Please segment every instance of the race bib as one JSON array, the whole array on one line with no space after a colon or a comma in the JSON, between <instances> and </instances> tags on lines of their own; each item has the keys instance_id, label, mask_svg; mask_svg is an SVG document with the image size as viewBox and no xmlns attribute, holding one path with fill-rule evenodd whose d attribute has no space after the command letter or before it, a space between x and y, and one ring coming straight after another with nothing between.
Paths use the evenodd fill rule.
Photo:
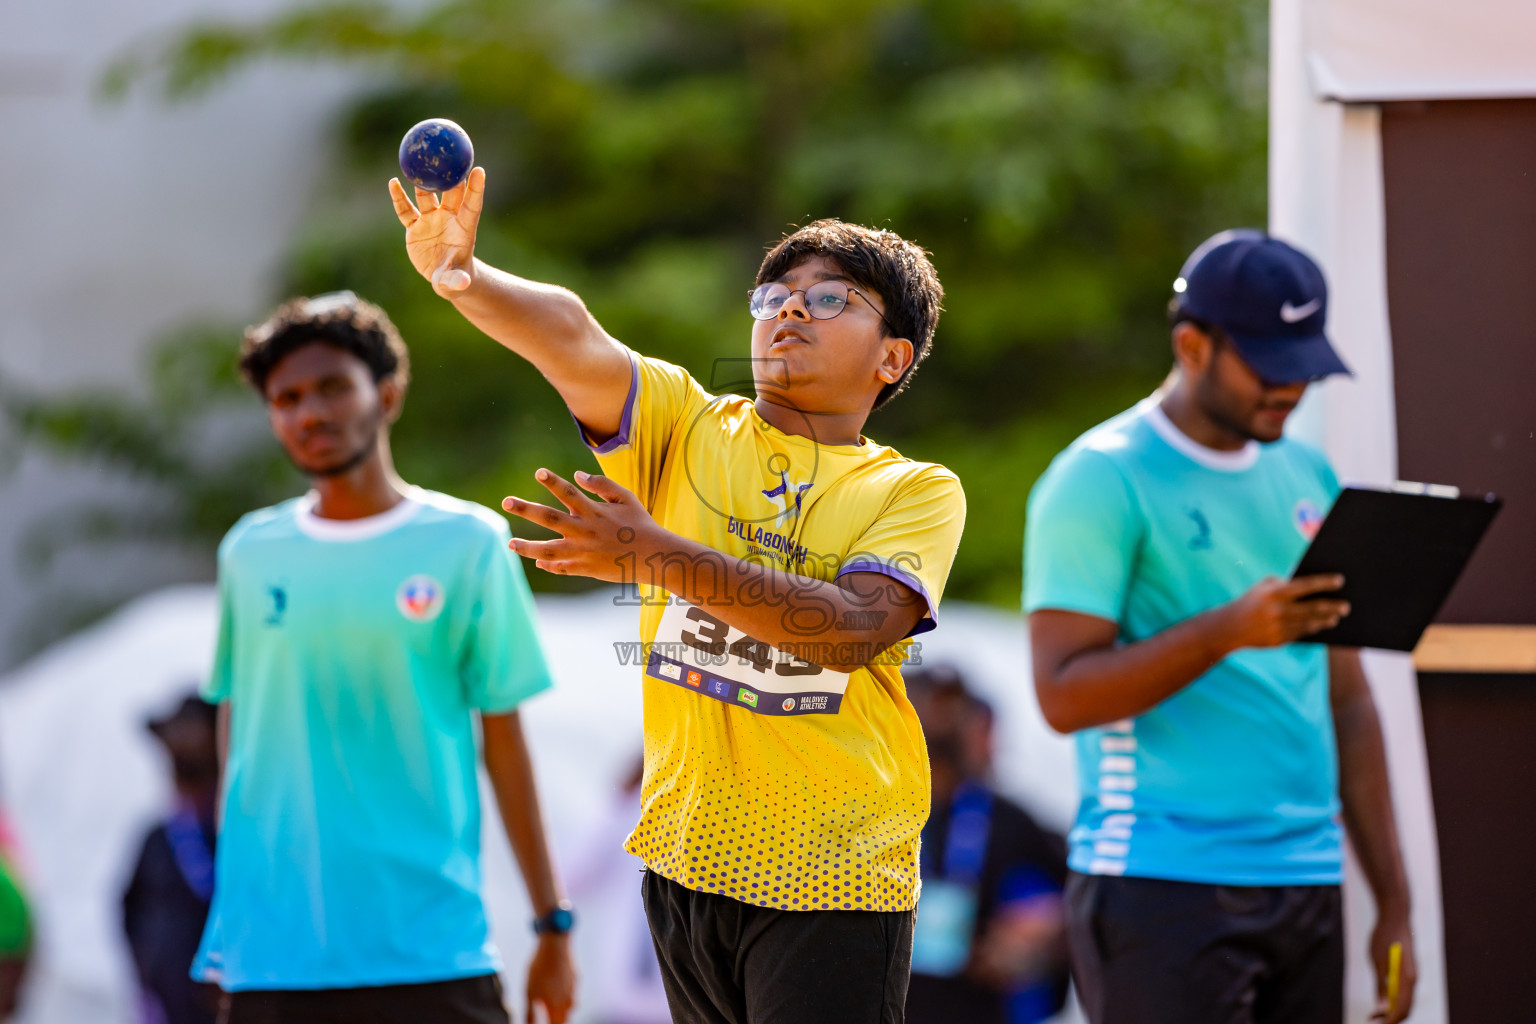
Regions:
<instances>
[{"instance_id":1,"label":"race bib","mask_svg":"<svg viewBox=\"0 0 1536 1024\"><path fill-rule=\"evenodd\" d=\"M673 598L664 613L645 666L648 676L760 714L770 715L837 714L850 675L804 661L744 633L699 607Z\"/></svg>"}]
</instances>

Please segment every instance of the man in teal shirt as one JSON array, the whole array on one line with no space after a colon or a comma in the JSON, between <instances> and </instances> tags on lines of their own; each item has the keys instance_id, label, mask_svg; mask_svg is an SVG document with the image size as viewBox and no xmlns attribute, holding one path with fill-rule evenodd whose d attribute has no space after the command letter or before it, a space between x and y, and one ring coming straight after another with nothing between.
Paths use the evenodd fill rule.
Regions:
<instances>
[{"instance_id":1,"label":"man in teal shirt","mask_svg":"<svg viewBox=\"0 0 1536 1024\"><path fill-rule=\"evenodd\" d=\"M305 496L244 516L219 549L220 635L206 697L220 703L227 754L214 898L193 975L222 985L225 1024L508 1022L480 889L480 815L475 724L480 723L488 772L536 913L540 940L528 976L528 999L562 1022L571 1004L574 979L566 935L572 920L552 868L516 706L551 684L528 587L503 518L484 508L405 484L393 470L387 432L401 410L409 373L406 349L382 310L347 293L292 301L246 335L240 369L263 398L276 439L314 486Z\"/></svg>"},{"instance_id":2,"label":"man in teal shirt","mask_svg":"<svg viewBox=\"0 0 1536 1024\"><path fill-rule=\"evenodd\" d=\"M1283 435L1283 424L1310 382L1346 370L1324 335L1326 289L1320 269L1298 250L1257 231L1217 234L1193 253L1175 285L1172 339L1177 368L1159 393L1081 437L1055 460L1031 494L1026 530L1025 589L1036 690L1048 722L1077 739L1081 802L1071 841L1067 928L1079 994L1092 1024L1271 1024L1343 1020L1342 817L1378 902L1378 920L1370 945L1384 996L1391 946L1402 949L1402 989L1394 1007L1379 1006L1379 1017L1395 1023L1409 1012L1414 976L1407 887L1392 811L1379 721L1356 651L1297 642L1349 614L1334 575L1285 582L1340 490L1324 455Z\"/></svg>"}]
</instances>

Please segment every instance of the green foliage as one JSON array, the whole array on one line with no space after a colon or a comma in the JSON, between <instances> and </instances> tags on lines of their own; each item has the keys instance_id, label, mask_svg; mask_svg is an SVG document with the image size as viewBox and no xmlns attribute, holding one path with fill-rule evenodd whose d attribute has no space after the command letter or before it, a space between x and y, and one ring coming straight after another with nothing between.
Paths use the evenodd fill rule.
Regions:
<instances>
[{"instance_id":1,"label":"green foliage","mask_svg":"<svg viewBox=\"0 0 1536 1024\"><path fill-rule=\"evenodd\" d=\"M109 83L120 89L152 72L170 97L189 97L254 59L363 61L390 82L353 106L338 129L340 157L290 262L285 290L312 293L346 286L385 305L412 346L416 381L394 448L407 478L491 504L509 490L532 496L531 470L543 463L567 470L587 460L554 393L531 369L478 334L410 270L384 188L403 131L424 116L449 116L469 129L490 178L481 256L516 273L574 287L612 334L641 351L679 361L708 383L712 359L743 354L750 329L743 299L763 250L791 225L827 215L890 227L929 248L949 294L933 354L909 392L873 418L867 433L913 456L952 465L967 485L971 514L950 594L1015 605L1024 496L1052 454L1079 432L1152 388L1169 362L1162 311L1175 270L1194 243L1219 228L1262 221L1265 129L1264 5L1243 0L859 0L833 5L792 0L451 0L428 10L361 4L310 6L261 24L196 26L164 53L125 59ZM233 518L232 491L198 516ZM203 500L213 484L182 478L189 499Z\"/></svg>"}]
</instances>

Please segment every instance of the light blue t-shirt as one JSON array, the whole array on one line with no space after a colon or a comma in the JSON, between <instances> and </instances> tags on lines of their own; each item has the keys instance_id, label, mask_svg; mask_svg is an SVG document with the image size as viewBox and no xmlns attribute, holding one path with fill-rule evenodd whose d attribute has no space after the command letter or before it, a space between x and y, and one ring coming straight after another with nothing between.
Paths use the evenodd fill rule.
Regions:
<instances>
[{"instance_id":1,"label":"light blue t-shirt","mask_svg":"<svg viewBox=\"0 0 1536 1024\"><path fill-rule=\"evenodd\" d=\"M220 635L207 698L230 702L232 718L212 907L193 973L229 990L338 988L446 980L499 970L481 897L480 818L474 712L505 713L551 683L522 566L506 545L511 533L503 518L480 506L414 488L410 499L378 516L348 522L318 518L310 496L251 513L230 530L219 550Z\"/></svg>"},{"instance_id":2,"label":"light blue t-shirt","mask_svg":"<svg viewBox=\"0 0 1536 1024\"><path fill-rule=\"evenodd\" d=\"M1076 872L1238 885L1332 884L1340 881L1342 864L1336 753L1325 646L1301 643L1275 648L1239 650L1158 706L1134 718L1076 733L1081 802L1070 840L1070 865ZM1057 457L1035 486L1027 506L1024 610L1062 609L1115 621L1123 644L1140 641L1241 595L1266 576L1289 577L1339 491L1337 479L1321 453L1291 439L1220 453L1189 440L1150 399L1085 434Z\"/></svg>"}]
</instances>

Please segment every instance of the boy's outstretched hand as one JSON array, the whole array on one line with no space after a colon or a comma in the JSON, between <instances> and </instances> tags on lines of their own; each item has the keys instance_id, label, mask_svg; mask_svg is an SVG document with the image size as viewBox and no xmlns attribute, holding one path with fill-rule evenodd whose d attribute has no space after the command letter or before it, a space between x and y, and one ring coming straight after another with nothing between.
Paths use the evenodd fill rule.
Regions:
<instances>
[{"instance_id":1,"label":"boy's outstretched hand","mask_svg":"<svg viewBox=\"0 0 1536 1024\"><path fill-rule=\"evenodd\" d=\"M509 495L501 504L504 510L562 535L556 539L541 541L514 538L509 546L520 555L534 559L540 569L557 574L585 576L608 582L634 582L636 571L635 560L625 557L633 553L642 562L648 552L658 550L666 535L634 494L608 478L579 471L574 475L580 488L546 469L539 469L534 476L567 508L566 512ZM603 500L593 500L582 488Z\"/></svg>"},{"instance_id":2,"label":"boy's outstretched hand","mask_svg":"<svg viewBox=\"0 0 1536 1024\"><path fill-rule=\"evenodd\" d=\"M391 178L389 188L396 214L406 231L407 252L415 268L432 283L434 289L440 296L452 300L468 289L473 281L475 239L484 199L485 173L483 168L474 167L464 182L439 196L419 188L415 190L416 204L412 203L398 178Z\"/></svg>"}]
</instances>

